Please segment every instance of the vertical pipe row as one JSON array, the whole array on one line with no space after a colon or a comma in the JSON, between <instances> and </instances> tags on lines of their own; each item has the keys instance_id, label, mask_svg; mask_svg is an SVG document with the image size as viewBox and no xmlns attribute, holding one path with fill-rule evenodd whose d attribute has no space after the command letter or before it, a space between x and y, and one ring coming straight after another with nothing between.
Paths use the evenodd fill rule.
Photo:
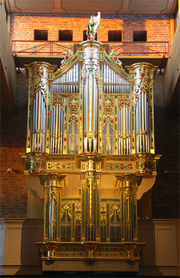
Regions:
<instances>
[{"instance_id":1,"label":"vertical pipe row","mask_svg":"<svg viewBox=\"0 0 180 278\"><path fill-rule=\"evenodd\" d=\"M51 130L50 149L50 153L62 153L63 147L63 111L60 106L56 104L57 105L53 107L51 113Z\"/></svg>"},{"instance_id":2,"label":"vertical pipe row","mask_svg":"<svg viewBox=\"0 0 180 278\"><path fill-rule=\"evenodd\" d=\"M148 153L150 149L149 146L149 108L148 101L146 93L142 92L143 93L139 94L139 97L136 108L136 147L137 153L143 152L147 152Z\"/></svg>"},{"instance_id":3,"label":"vertical pipe row","mask_svg":"<svg viewBox=\"0 0 180 278\"><path fill-rule=\"evenodd\" d=\"M131 112L129 108L125 105L122 105L121 109L119 110L118 117L118 126L119 130L118 135L119 133L118 139L119 141L118 146L119 150L118 153L122 155L122 154L129 155L131 154Z\"/></svg>"},{"instance_id":4,"label":"vertical pipe row","mask_svg":"<svg viewBox=\"0 0 180 278\"><path fill-rule=\"evenodd\" d=\"M77 93L79 92L78 79L79 75L78 70L78 64L75 64L73 67L68 70L68 71L58 78L57 78L52 87L52 92L55 93Z\"/></svg>"},{"instance_id":5,"label":"vertical pipe row","mask_svg":"<svg viewBox=\"0 0 180 278\"><path fill-rule=\"evenodd\" d=\"M107 86L105 85L107 82L107 77L106 73L107 69L107 66L104 62L104 69L103 73L104 81L104 87L103 85L104 89L104 93L107 93Z\"/></svg>"},{"instance_id":6,"label":"vertical pipe row","mask_svg":"<svg viewBox=\"0 0 180 278\"><path fill-rule=\"evenodd\" d=\"M104 93L130 93L130 85L128 81L125 81L127 80L123 78L112 69L111 68L110 66L104 63Z\"/></svg>"},{"instance_id":7,"label":"vertical pipe row","mask_svg":"<svg viewBox=\"0 0 180 278\"><path fill-rule=\"evenodd\" d=\"M49 153L49 144L50 140L49 133L50 101L51 95L52 86L51 86L53 79L53 71L55 67L51 65L44 62L34 62L29 65L26 65L30 87L29 88L29 107L28 117L29 119L28 124L31 128L28 131L28 136L27 140L28 146L28 152L45 152Z\"/></svg>"},{"instance_id":8,"label":"vertical pipe row","mask_svg":"<svg viewBox=\"0 0 180 278\"><path fill-rule=\"evenodd\" d=\"M134 103L132 107L134 111L133 110L133 114L132 121L135 117L136 128L135 126L135 137L133 133L132 144L132 152L135 153L145 152L148 153L155 153L154 129L154 98L153 94L154 78L154 73L157 67L155 67L151 64L147 63L138 63L127 67L131 76L132 80L132 85L134 88L132 92L133 94ZM134 128L134 123L133 126Z\"/></svg>"},{"instance_id":9,"label":"vertical pipe row","mask_svg":"<svg viewBox=\"0 0 180 278\"><path fill-rule=\"evenodd\" d=\"M141 116L142 120L141 119L142 125L141 129L142 131L142 141L141 145L142 143L142 149L141 147L142 152L143 152L147 151L145 149L145 108L144 110L145 105L144 98L144 93L143 91L141 95L142 95L141 105L142 107L142 112Z\"/></svg>"},{"instance_id":10,"label":"vertical pipe row","mask_svg":"<svg viewBox=\"0 0 180 278\"><path fill-rule=\"evenodd\" d=\"M32 126L32 151L40 151L45 152L45 145L46 127L46 107L44 99L42 93L41 95L41 91L37 91L36 95L33 101L33 106L32 111L33 109L32 115L33 113Z\"/></svg>"}]
</instances>

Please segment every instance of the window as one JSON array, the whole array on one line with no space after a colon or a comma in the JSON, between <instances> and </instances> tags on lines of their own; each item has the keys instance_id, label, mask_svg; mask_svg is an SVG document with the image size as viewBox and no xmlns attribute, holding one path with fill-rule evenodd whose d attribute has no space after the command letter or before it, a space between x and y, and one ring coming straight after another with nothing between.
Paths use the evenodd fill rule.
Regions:
<instances>
[{"instance_id":1,"label":"window","mask_svg":"<svg viewBox=\"0 0 180 278\"><path fill-rule=\"evenodd\" d=\"M86 41L87 39L87 33L86 35L87 30L84 30L83 33L83 41ZM97 32L95 35L95 40L97 40Z\"/></svg>"},{"instance_id":2,"label":"window","mask_svg":"<svg viewBox=\"0 0 180 278\"><path fill-rule=\"evenodd\" d=\"M84 30L83 33L83 41L86 41L87 39L87 33L86 35L87 30Z\"/></svg>"},{"instance_id":3,"label":"window","mask_svg":"<svg viewBox=\"0 0 180 278\"><path fill-rule=\"evenodd\" d=\"M59 40L62 41L72 41L72 37L73 33L72 30L59 30Z\"/></svg>"},{"instance_id":4,"label":"window","mask_svg":"<svg viewBox=\"0 0 180 278\"><path fill-rule=\"evenodd\" d=\"M108 41L122 41L122 31L118 30L114 30L112 31L108 31Z\"/></svg>"},{"instance_id":5,"label":"window","mask_svg":"<svg viewBox=\"0 0 180 278\"><path fill-rule=\"evenodd\" d=\"M48 40L48 31L46 30L34 30L34 40Z\"/></svg>"},{"instance_id":6,"label":"window","mask_svg":"<svg viewBox=\"0 0 180 278\"><path fill-rule=\"evenodd\" d=\"M147 31L133 31L133 41L147 41Z\"/></svg>"}]
</instances>

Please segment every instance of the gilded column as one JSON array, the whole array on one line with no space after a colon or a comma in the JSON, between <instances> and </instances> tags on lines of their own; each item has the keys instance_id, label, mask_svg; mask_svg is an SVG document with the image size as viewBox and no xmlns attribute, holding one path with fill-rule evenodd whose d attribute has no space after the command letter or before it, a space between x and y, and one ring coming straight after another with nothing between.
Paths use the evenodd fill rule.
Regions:
<instances>
[{"instance_id":1,"label":"gilded column","mask_svg":"<svg viewBox=\"0 0 180 278\"><path fill-rule=\"evenodd\" d=\"M45 198L44 199L44 240L47 241L55 241L60 240L60 224L61 196L61 192L64 187L68 184L68 179L66 175L48 174L50 175L44 175L40 176L40 181L41 183L44 187Z\"/></svg>"},{"instance_id":2,"label":"gilded column","mask_svg":"<svg viewBox=\"0 0 180 278\"><path fill-rule=\"evenodd\" d=\"M51 181L50 179L49 194L49 241L56 241L56 237L57 223L57 180L53 179Z\"/></svg>"},{"instance_id":3,"label":"gilded column","mask_svg":"<svg viewBox=\"0 0 180 278\"><path fill-rule=\"evenodd\" d=\"M49 241L49 181L45 181L44 184L44 241Z\"/></svg>"},{"instance_id":4,"label":"gilded column","mask_svg":"<svg viewBox=\"0 0 180 278\"><path fill-rule=\"evenodd\" d=\"M86 166L86 162L81 162L81 194L81 220L82 218L81 225L81 242L85 242L86 240L86 199L87 183Z\"/></svg>"},{"instance_id":5,"label":"gilded column","mask_svg":"<svg viewBox=\"0 0 180 278\"><path fill-rule=\"evenodd\" d=\"M97 173L101 171L101 163L99 162L97 163L96 164L96 172L95 178L96 190L96 199L95 197L96 205L96 241L99 242L100 242L101 229L100 220L100 196L101 180L101 173Z\"/></svg>"},{"instance_id":6,"label":"gilded column","mask_svg":"<svg viewBox=\"0 0 180 278\"><path fill-rule=\"evenodd\" d=\"M132 242L133 240L133 225L134 219L133 219L132 202L132 185L130 181L125 181L124 196L125 201L124 201L125 219L125 242Z\"/></svg>"},{"instance_id":7,"label":"gilded column","mask_svg":"<svg viewBox=\"0 0 180 278\"><path fill-rule=\"evenodd\" d=\"M94 174L95 168L95 164L93 160L94 159L89 159L87 163L87 202L88 206L87 221L87 240L90 241L94 241L95 239L95 199L94 192L96 191L95 178L95 172Z\"/></svg>"}]
</instances>

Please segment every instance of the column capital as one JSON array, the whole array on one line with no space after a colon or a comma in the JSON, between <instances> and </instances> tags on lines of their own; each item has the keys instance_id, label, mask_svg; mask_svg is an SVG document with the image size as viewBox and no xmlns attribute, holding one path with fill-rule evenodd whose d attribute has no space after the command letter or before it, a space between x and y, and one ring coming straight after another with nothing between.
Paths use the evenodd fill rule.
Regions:
<instances>
[{"instance_id":1,"label":"column capital","mask_svg":"<svg viewBox=\"0 0 180 278\"><path fill-rule=\"evenodd\" d=\"M42 77L48 78L50 81L52 78L53 71L58 67L56 65L52 65L46 62L36 61L38 62L33 62L29 64L25 64L26 71L27 73L28 79L31 79L35 77L41 78ZM50 72L52 74L47 74Z\"/></svg>"},{"instance_id":2,"label":"column capital","mask_svg":"<svg viewBox=\"0 0 180 278\"><path fill-rule=\"evenodd\" d=\"M85 162L87 163L89 161L94 161L95 165L95 166L99 165L98 166L97 168L96 166L94 170L99 171L105 166L106 162L106 155L103 155L99 153L81 153L83 154L76 155L75 162L77 167L81 169L83 171L87 171L88 169L87 165L84 167L82 167L82 163Z\"/></svg>"},{"instance_id":3,"label":"column capital","mask_svg":"<svg viewBox=\"0 0 180 278\"><path fill-rule=\"evenodd\" d=\"M68 177L67 175L59 174L49 174L45 175L41 175L39 176L40 182L44 187L45 183L45 182L49 182L54 180L54 181L58 182L59 180L59 182L64 181L63 186L64 187L68 185Z\"/></svg>"},{"instance_id":4,"label":"column capital","mask_svg":"<svg viewBox=\"0 0 180 278\"><path fill-rule=\"evenodd\" d=\"M120 175L115 175L114 180L114 186L118 188L124 187L128 187L130 186L135 187L139 186L142 180L143 176L137 176L133 174L118 174Z\"/></svg>"}]
</instances>

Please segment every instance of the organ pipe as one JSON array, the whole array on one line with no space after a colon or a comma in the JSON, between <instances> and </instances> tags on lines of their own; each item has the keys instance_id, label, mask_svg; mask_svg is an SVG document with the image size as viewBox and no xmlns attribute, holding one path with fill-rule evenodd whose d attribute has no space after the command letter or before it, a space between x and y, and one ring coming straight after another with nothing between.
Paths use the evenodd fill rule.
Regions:
<instances>
[{"instance_id":1,"label":"organ pipe","mask_svg":"<svg viewBox=\"0 0 180 278\"><path fill-rule=\"evenodd\" d=\"M130 91L130 83L126 80L123 78L118 74L108 65L104 63L104 93L115 94L113 93L122 94L129 93Z\"/></svg>"},{"instance_id":2,"label":"organ pipe","mask_svg":"<svg viewBox=\"0 0 180 278\"><path fill-rule=\"evenodd\" d=\"M130 128L131 124L131 113L129 108L125 105L123 105L120 109L119 114L118 112L119 130L119 146L118 144L119 150L118 154L131 154L131 132Z\"/></svg>"},{"instance_id":3,"label":"organ pipe","mask_svg":"<svg viewBox=\"0 0 180 278\"><path fill-rule=\"evenodd\" d=\"M63 134L63 112L62 108L58 105L57 104L52 108L51 115L51 135L50 148L50 152L53 153L62 153Z\"/></svg>"},{"instance_id":4,"label":"organ pipe","mask_svg":"<svg viewBox=\"0 0 180 278\"><path fill-rule=\"evenodd\" d=\"M146 95L147 94L143 93L139 95L139 98L137 103L136 112L136 132L137 142L136 140L137 146L137 152L149 152L149 110L148 100Z\"/></svg>"},{"instance_id":5,"label":"organ pipe","mask_svg":"<svg viewBox=\"0 0 180 278\"><path fill-rule=\"evenodd\" d=\"M136 147L135 149L137 153L144 152L148 152L155 153L155 147L154 149L155 144L154 139L154 128L149 129L149 123L151 122L153 127L154 120L153 117L154 116L152 112L154 111L153 102L153 93L154 73L156 69L153 65L146 63L138 63L131 66L127 67L130 73L133 77L133 81L132 86L134 86L133 95L134 100L132 105L135 111L135 121L136 125L135 127L136 135L135 139L136 143Z\"/></svg>"},{"instance_id":6,"label":"organ pipe","mask_svg":"<svg viewBox=\"0 0 180 278\"><path fill-rule=\"evenodd\" d=\"M33 108L32 129L32 151L40 151L45 152L45 143L46 125L46 108L44 98L40 91L38 91L33 101Z\"/></svg>"},{"instance_id":7,"label":"organ pipe","mask_svg":"<svg viewBox=\"0 0 180 278\"><path fill-rule=\"evenodd\" d=\"M152 65L145 63L137 64L127 67L132 77L131 81L120 74L111 65L103 62L99 68L99 62L96 58L98 54L98 46L93 51L88 45L86 58L82 63L82 71L80 76L79 69L80 67L78 63L74 64L68 69L60 74L52 81L52 65L34 63L28 67L30 86L28 125L27 150L35 152L44 152L48 151L53 154L85 152L98 152L98 147L102 145L102 152L111 154L115 152L122 155L126 154L146 152L154 152L153 99L153 73L155 69ZM74 121L72 127L72 133L68 131L68 114L70 110L75 111L77 119L77 127ZM104 127L103 131L98 130L103 126L104 117L110 114L113 118ZM68 107L69 99L74 100L77 93L77 106ZM83 79L83 85L79 92L79 78ZM101 110L104 100L109 100L110 105L105 105ZM76 130L81 130L82 143L79 142L79 131ZM67 151L66 147L67 143L70 146ZM101 83L100 76L102 79L102 87L99 87ZM81 97L81 105L78 104ZM102 67L103 73L99 72ZM83 151L79 146L82 144ZM115 97L118 102L114 101ZM67 98L65 106L65 98ZM115 105L117 110L115 113ZM92 58L93 63L90 62ZM62 100L58 97L61 96Z\"/></svg>"},{"instance_id":8,"label":"organ pipe","mask_svg":"<svg viewBox=\"0 0 180 278\"><path fill-rule=\"evenodd\" d=\"M52 91L54 93L78 93L79 91L79 78L78 71L79 73L78 64L74 64L72 68L70 68L67 72L63 74L54 81L56 82L53 82Z\"/></svg>"}]
</instances>

